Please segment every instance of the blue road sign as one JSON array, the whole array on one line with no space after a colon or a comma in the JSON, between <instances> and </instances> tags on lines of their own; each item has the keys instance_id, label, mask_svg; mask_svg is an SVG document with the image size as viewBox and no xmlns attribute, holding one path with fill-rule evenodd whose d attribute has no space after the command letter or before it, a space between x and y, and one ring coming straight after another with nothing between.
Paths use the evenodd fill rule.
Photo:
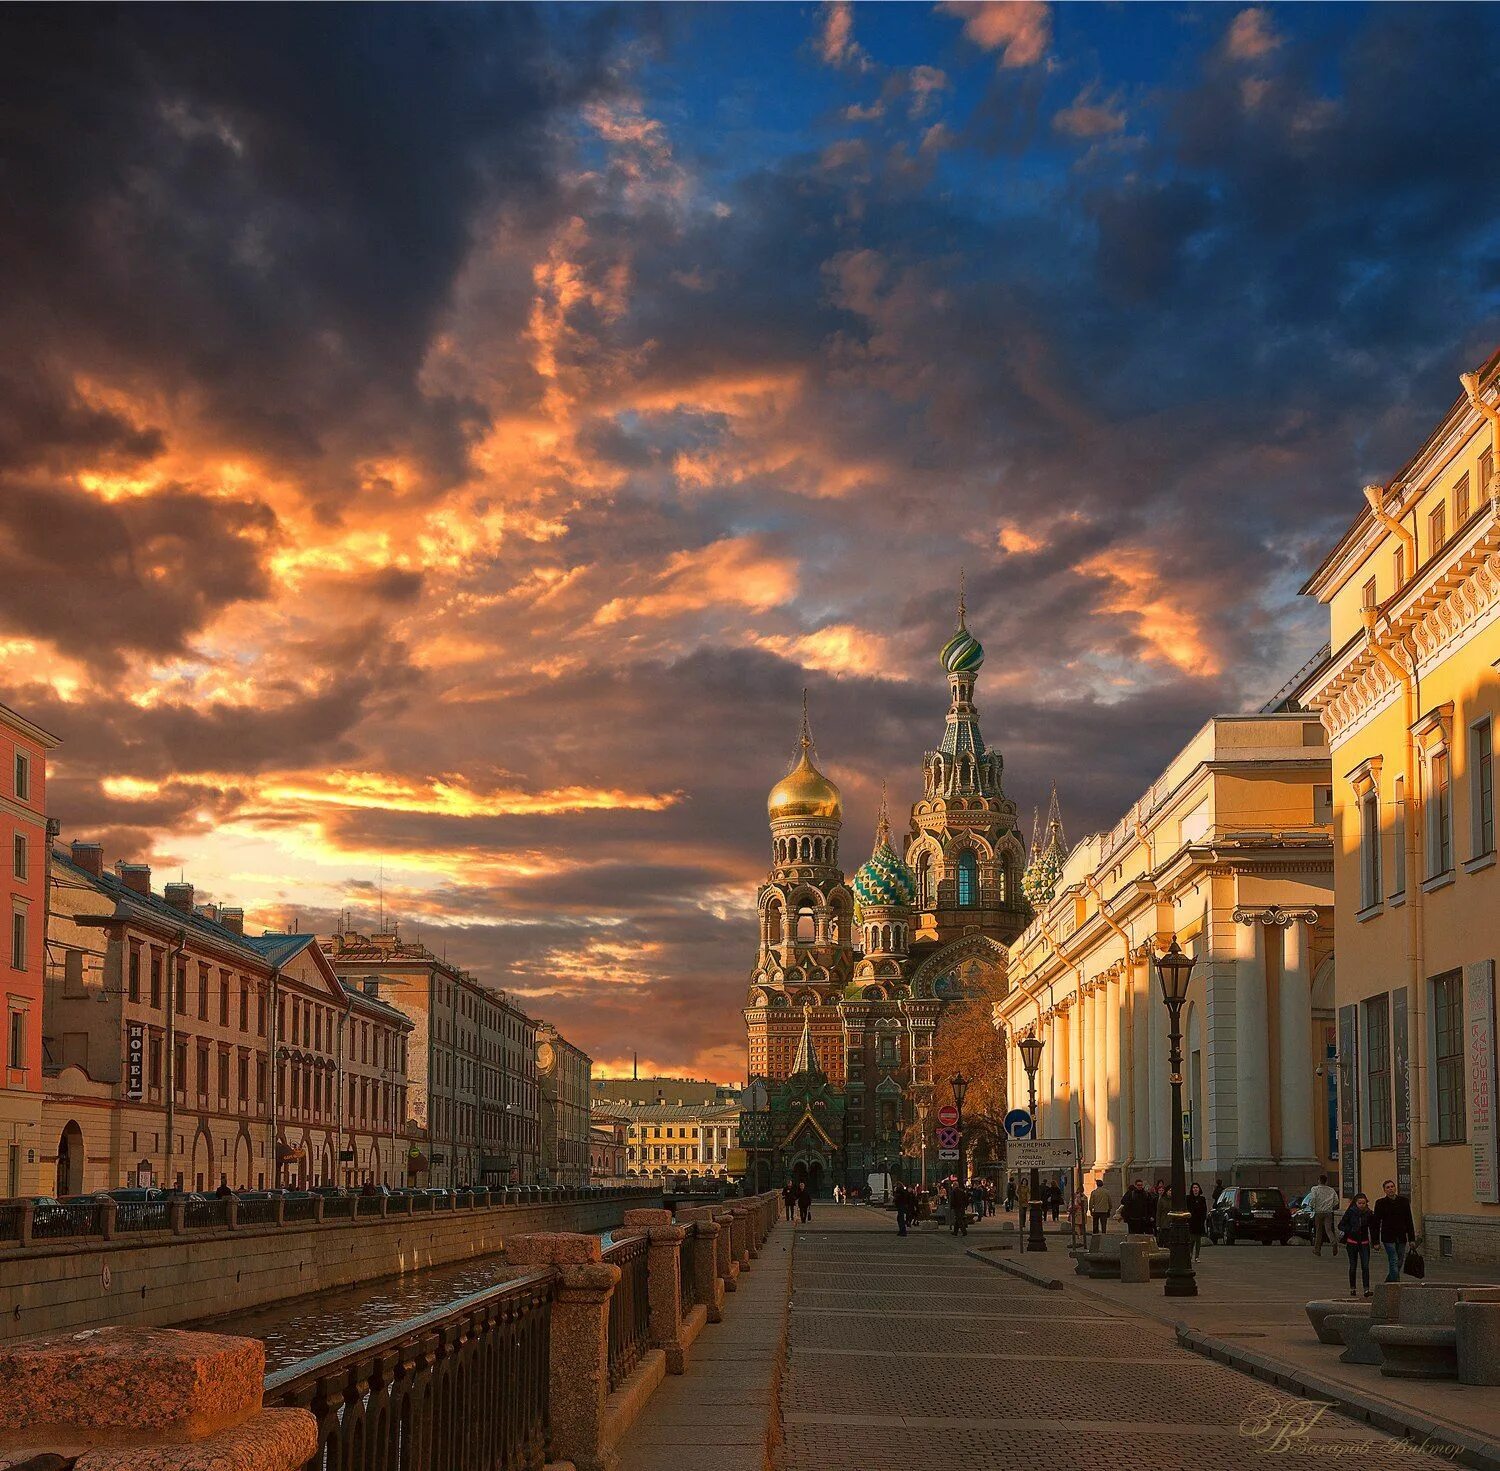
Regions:
<instances>
[{"instance_id":1,"label":"blue road sign","mask_svg":"<svg viewBox=\"0 0 1500 1471\"><path fill-rule=\"evenodd\" d=\"M1026 1139L1032 1137L1033 1125L1028 1109L1018 1108L1009 1111L1004 1118L1004 1129L1007 1137L1015 1139Z\"/></svg>"}]
</instances>

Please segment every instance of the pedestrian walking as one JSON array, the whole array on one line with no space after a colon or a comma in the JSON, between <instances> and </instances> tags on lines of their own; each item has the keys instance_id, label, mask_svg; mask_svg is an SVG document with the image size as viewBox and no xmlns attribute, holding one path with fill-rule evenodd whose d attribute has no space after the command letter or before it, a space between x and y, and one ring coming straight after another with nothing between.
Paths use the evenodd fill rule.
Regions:
<instances>
[{"instance_id":1,"label":"pedestrian walking","mask_svg":"<svg viewBox=\"0 0 1500 1471\"><path fill-rule=\"evenodd\" d=\"M807 1181L803 1180L797 1190L796 1197L796 1203L801 1223L806 1223L810 1218L812 1202L812 1193Z\"/></svg>"},{"instance_id":2,"label":"pedestrian walking","mask_svg":"<svg viewBox=\"0 0 1500 1471\"><path fill-rule=\"evenodd\" d=\"M787 1223L792 1223L796 1201L796 1188L792 1180L788 1178L781 1193L784 1207L784 1216Z\"/></svg>"},{"instance_id":3,"label":"pedestrian walking","mask_svg":"<svg viewBox=\"0 0 1500 1471\"><path fill-rule=\"evenodd\" d=\"M909 1223L914 1214L915 1201L911 1192L904 1182L897 1185L894 1195L894 1199L898 1236L907 1236Z\"/></svg>"},{"instance_id":4,"label":"pedestrian walking","mask_svg":"<svg viewBox=\"0 0 1500 1471\"><path fill-rule=\"evenodd\" d=\"M1004 1206L1007 1213L1015 1211L1017 1202L1017 1190L1014 1178L1009 1178L1007 1182Z\"/></svg>"},{"instance_id":5,"label":"pedestrian walking","mask_svg":"<svg viewBox=\"0 0 1500 1471\"><path fill-rule=\"evenodd\" d=\"M955 1179L949 1191L948 1198L951 1234L966 1236L968 1227L968 1210L970 1203L970 1193L961 1181Z\"/></svg>"},{"instance_id":6,"label":"pedestrian walking","mask_svg":"<svg viewBox=\"0 0 1500 1471\"><path fill-rule=\"evenodd\" d=\"M1313 1229L1312 1244L1315 1255L1320 1257L1325 1240L1336 1258L1338 1248L1335 1221L1339 1203L1339 1195L1328 1183L1327 1173L1320 1175L1318 1184L1308 1191L1305 1202L1307 1210L1311 1213Z\"/></svg>"},{"instance_id":7,"label":"pedestrian walking","mask_svg":"<svg viewBox=\"0 0 1500 1471\"><path fill-rule=\"evenodd\" d=\"M1153 1193L1146 1190L1142 1180L1137 1178L1124 1194L1118 1213L1130 1235L1150 1234L1155 1230L1156 1198Z\"/></svg>"},{"instance_id":8,"label":"pedestrian walking","mask_svg":"<svg viewBox=\"0 0 1500 1471\"><path fill-rule=\"evenodd\" d=\"M1087 1205L1092 1221L1093 1232L1100 1234L1107 1234L1108 1220L1114 1208L1114 1202L1105 1184L1104 1177L1098 1176L1094 1189L1088 1194Z\"/></svg>"},{"instance_id":9,"label":"pedestrian walking","mask_svg":"<svg viewBox=\"0 0 1500 1471\"><path fill-rule=\"evenodd\" d=\"M1193 1259L1197 1260L1201 1254L1202 1244L1205 1236L1209 1202L1198 1183L1194 1181L1189 1193L1188 1200L1189 1226L1193 1242Z\"/></svg>"},{"instance_id":10,"label":"pedestrian walking","mask_svg":"<svg viewBox=\"0 0 1500 1471\"><path fill-rule=\"evenodd\" d=\"M1051 1218L1054 1223L1059 1222L1063 1198L1061 1187L1054 1181L1048 1188L1048 1204L1050 1208Z\"/></svg>"},{"instance_id":11,"label":"pedestrian walking","mask_svg":"<svg viewBox=\"0 0 1500 1471\"><path fill-rule=\"evenodd\" d=\"M1355 1196L1338 1224L1337 1231L1348 1256L1350 1298L1356 1297L1356 1277L1357 1269L1363 1272L1364 1297L1370 1297L1370 1265L1373 1228L1373 1214L1369 1207L1368 1197L1362 1192Z\"/></svg>"},{"instance_id":12,"label":"pedestrian walking","mask_svg":"<svg viewBox=\"0 0 1500 1471\"><path fill-rule=\"evenodd\" d=\"M1409 1245L1416 1240L1413 1217L1408 1197L1398 1193L1395 1180L1386 1180L1383 1184L1383 1197L1374 1204L1372 1225L1374 1237L1384 1246L1388 1264L1387 1283L1400 1281L1402 1268Z\"/></svg>"},{"instance_id":13,"label":"pedestrian walking","mask_svg":"<svg viewBox=\"0 0 1500 1471\"><path fill-rule=\"evenodd\" d=\"M1165 1243L1165 1234L1169 1223L1168 1218L1171 1208L1171 1197L1164 1181L1158 1180L1154 1188L1154 1229L1159 1246Z\"/></svg>"}]
</instances>

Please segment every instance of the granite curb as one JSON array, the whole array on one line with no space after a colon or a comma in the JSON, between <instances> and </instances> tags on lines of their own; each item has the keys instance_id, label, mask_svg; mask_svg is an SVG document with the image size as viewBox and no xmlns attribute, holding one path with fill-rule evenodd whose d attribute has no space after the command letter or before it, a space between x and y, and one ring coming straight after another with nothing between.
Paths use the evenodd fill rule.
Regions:
<instances>
[{"instance_id":1,"label":"granite curb","mask_svg":"<svg viewBox=\"0 0 1500 1471\"><path fill-rule=\"evenodd\" d=\"M1002 1260L980 1249L969 1248L964 1254L968 1257L1048 1290L1061 1291L1064 1283L1059 1279L1049 1276L1019 1260Z\"/></svg>"},{"instance_id":2,"label":"granite curb","mask_svg":"<svg viewBox=\"0 0 1500 1471\"><path fill-rule=\"evenodd\" d=\"M1426 1416L1410 1408L1394 1405L1375 1392L1365 1392L1180 1324L1175 1327L1178 1346L1302 1397L1327 1401L1343 1414L1385 1432L1415 1441L1451 1445L1459 1453L1452 1459L1477 1471L1500 1471L1500 1445L1469 1428Z\"/></svg>"}]
</instances>

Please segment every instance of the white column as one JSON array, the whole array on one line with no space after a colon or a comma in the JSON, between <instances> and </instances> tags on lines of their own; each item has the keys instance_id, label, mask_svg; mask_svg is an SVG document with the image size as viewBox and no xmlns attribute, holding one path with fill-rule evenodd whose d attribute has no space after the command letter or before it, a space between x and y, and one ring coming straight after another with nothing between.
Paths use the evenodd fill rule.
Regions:
<instances>
[{"instance_id":1,"label":"white column","mask_svg":"<svg viewBox=\"0 0 1500 1471\"><path fill-rule=\"evenodd\" d=\"M1281 1154L1283 1163L1312 1161L1314 1155L1314 1124L1313 1119L1311 990L1308 937L1304 920L1294 918L1285 931L1279 999Z\"/></svg>"},{"instance_id":2,"label":"white column","mask_svg":"<svg viewBox=\"0 0 1500 1471\"><path fill-rule=\"evenodd\" d=\"M1131 1142L1131 1163L1144 1162L1150 1152L1150 1048L1149 967L1138 961L1132 968L1132 979L1130 991L1131 1011L1132 1084L1134 1112L1134 1130Z\"/></svg>"},{"instance_id":3,"label":"white column","mask_svg":"<svg viewBox=\"0 0 1500 1471\"><path fill-rule=\"evenodd\" d=\"M1106 1154L1110 1163L1116 1164L1123 1160L1121 1121L1124 1099L1120 1020L1125 991L1124 979L1112 975L1105 983L1105 1054L1107 1062Z\"/></svg>"},{"instance_id":4,"label":"white column","mask_svg":"<svg viewBox=\"0 0 1500 1471\"><path fill-rule=\"evenodd\" d=\"M1094 1119L1094 1164L1096 1169L1100 1168L1108 1161L1108 1095L1105 1016L1108 1006L1107 990L1097 983L1090 996L1091 1029L1090 1090Z\"/></svg>"},{"instance_id":5,"label":"white column","mask_svg":"<svg viewBox=\"0 0 1500 1471\"><path fill-rule=\"evenodd\" d=\"M1077 1120L1080 1126L1082 1158L1086 1161L1091 1160L1091 1102L1087 1084L1085 1035L1088 1021L1087 1004L1080 983L1074 998L1074 1021L1072 1026L1073 1058L1072 1082Z\"/></svg>"},{"instance_id":6,"label":"white column","mask_svg":"<svg viewBox=\"0 0 1500 1471\"><path fill-rule=\"evenodd\" d=\"M1144 1000L1144 1022L1146 1028L1150 1070L1149 1087L1150 1157L1153 1175L1165 1178L1165 1172L1170 1163L1172 1144L1170 1131L1172 1127L1168 1056L1167 1018L1165 1006L1158 987L1147 986Z\"/></svg>"},{"instance_id":7,"label":"white column","mask_svg":"<svg viewBox=\"0 0 1500 1471\"><path fill-rule=\"evenodd\" d=\"M1264 952L1264 926L1257 917L1247 923L1236 923L1236 1065L1237 1161L1240 1165L1265 1163L1269 1160L1268 1063L1268 1022Z\"/></svg>"}]
</instances>

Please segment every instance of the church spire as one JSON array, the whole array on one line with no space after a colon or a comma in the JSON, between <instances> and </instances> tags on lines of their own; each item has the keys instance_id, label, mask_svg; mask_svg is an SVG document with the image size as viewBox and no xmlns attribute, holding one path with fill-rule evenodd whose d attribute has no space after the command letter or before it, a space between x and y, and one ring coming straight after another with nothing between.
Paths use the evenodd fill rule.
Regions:
<instances>
[{"instance_id":1,"label":"church spire","mask_svg":"<svg viewBox=\"0 0 1500 1471\"><path fill-rule=\"evenodd\" d=\"M1023 892L1034 907L1041 908L1052 901L1066 861L1067 851L1055 781L1051 790L1045 835L1039 838L1034 830L1032 851L1022 881Z\"/></svg>"},{"instance_id":2,"label":"church spire","mask_svg":"<svg viewBox=\"0 0 1500 1471\"><path fill-rule=\"evenodd\" d=\"M812 1073L820 1071L811 1035L811 1005L806 1003L803 1008L804 1025L791 1070L791 1074Z\"/></svg>"},{"instance_id":3,"label":"church spire","mask_svg":"<svg viewBox=\"0 0 1500 1471\"><path fill-rule=\"evenodd\" d=\"M889 844L890 838L890 830L888 812L887 789L887 783L883 778L881 801L876 832L876 847Z\"/></svg>"},{"instance_id":4,"label":"church spire","mask_svg":"<svg viewBox=\"0 0 1500 1471\"><path fill-rule=\"evenodd\" d=\"M961 566L959 570L958 615L958 631L966 631L965 577L965 569Z\"/></svg>"}]
</instances>

